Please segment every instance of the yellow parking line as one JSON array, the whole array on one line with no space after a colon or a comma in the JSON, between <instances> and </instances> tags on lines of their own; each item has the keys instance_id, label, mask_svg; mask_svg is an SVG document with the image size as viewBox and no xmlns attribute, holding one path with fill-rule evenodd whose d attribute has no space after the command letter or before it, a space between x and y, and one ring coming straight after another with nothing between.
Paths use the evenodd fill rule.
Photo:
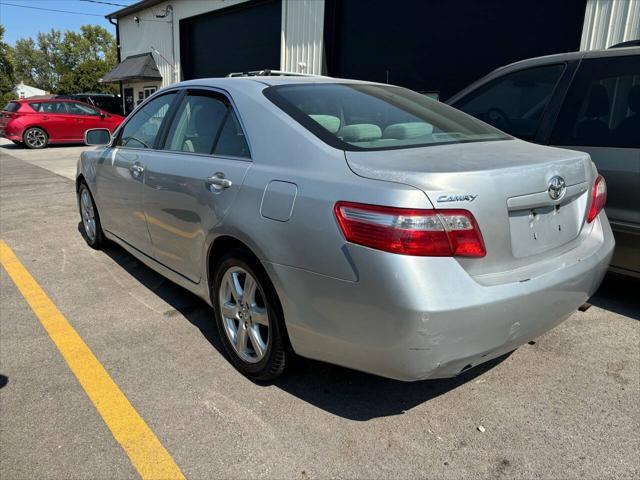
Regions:
<instances>
[{"instance_id":1,"label":"yellow parking line","mask_svg":"<svg viewBox=\"0 0 640 480\"><path fill-rule=\"evenodd\" d=\"M183 474L172 458L146 423L137 412L90 349L4 241L0 239L0 262L26 300L68 365L117 441L122 447L130 459L133 465L143 479L184 479Z\"/></svg>"}]
</instances>

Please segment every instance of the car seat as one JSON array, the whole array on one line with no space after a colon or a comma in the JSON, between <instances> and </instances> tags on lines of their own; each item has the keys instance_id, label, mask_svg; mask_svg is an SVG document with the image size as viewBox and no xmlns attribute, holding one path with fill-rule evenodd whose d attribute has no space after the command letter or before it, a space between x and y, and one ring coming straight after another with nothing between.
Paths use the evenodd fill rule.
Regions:
<instances>
[{"instance_id":1,"label":"car seat","mask_svg":"<svg viewBox=\"0 0 640 480\"><path fill-rule=\"evenodd\" d=\"M213 112L203 106L194 112L190 119L188 131L189 135L185 137L182 150L188 152L210 154L213 148L214 134L211 130L212 126L216 124L214 117L217 112Z\"/></svg>"}]
</instances>

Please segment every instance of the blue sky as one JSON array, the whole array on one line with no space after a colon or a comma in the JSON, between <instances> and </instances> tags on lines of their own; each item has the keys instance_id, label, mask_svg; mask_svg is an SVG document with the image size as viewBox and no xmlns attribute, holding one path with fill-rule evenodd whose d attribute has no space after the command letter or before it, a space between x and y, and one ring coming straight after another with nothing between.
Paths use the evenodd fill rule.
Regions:
<instances>
[{"instance_id":1,"label":"blue sky","mask_svg":"<svg viewBox=\"0 0 640 480\"><path fill-rule=\"evenodd\" d=\"M118 5L130 5L137 0L99 0L103 2L117 5L110 5L81 0L0 0L0 23L5 26L5 41L13 45L18 38L27 37L35 37L39 31L48 31L53 28L64 30L78 30L81 25L88 24L98 24L104 26L115 36L115 27L105 19L104 15L122 8ZM48 11L43 9L64 10L76 13L67 13Z\"/></svg>"}]
</instances>

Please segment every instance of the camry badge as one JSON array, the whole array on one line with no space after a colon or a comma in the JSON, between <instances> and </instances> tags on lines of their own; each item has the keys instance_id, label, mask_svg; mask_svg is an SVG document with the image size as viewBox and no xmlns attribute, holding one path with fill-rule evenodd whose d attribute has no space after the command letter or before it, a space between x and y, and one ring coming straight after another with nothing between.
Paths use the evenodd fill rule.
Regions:
<instances>
[{"instance_id":1,"label":"camry badge","mask_svg":"<svg viewBox=\"0 0 640 480\"><path fill-rule=\"evenodd\" d=\"M448 202L460 202L465 201L472 202L476 199L478 195L469 194L455 195L448 195L440 195L437 199L437 203Z\"/></svg>"},{"instance_id":2,"label":"camry badge","mask_svg":"<svg viewBox=\"0 0 640 480\"><path fill-rule=\"evenodd\" d=\"M566 184L564 179L560 176L555 176L550 179L548 187L548 194L552 200L559 200L565 194L566 188Z\"/></svg>"}]
</instances>

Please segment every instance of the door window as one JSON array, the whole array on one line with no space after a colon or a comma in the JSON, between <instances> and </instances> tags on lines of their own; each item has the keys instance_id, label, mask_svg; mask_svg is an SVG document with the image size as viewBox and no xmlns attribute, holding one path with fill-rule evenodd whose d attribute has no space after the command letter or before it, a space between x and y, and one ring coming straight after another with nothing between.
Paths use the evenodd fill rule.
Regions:
<instances>
[{"instance_id":1,"label":"door window","mask_svg":"<svg viewBox=\"0 0 640 480\"><path fill-rule=\"evenodd\" d=\"M614 147L640 148L640 56L620 56L618 57L587 59L583 61L570 88L551 137L551 143L558 145L577 146Z\"/></svg>"},{"instance_id":2,"label":"door window","mask_svg":"<svg viewBox=\"0 0 640 480\"><path fill-rule=\"evenodd\" d=\"M557 64L530 68L508 74L496 79L472 92L456 102L453 106L502 130L519 138L530 139L534 138L544 111L565 68L565 64Z\"/></svg>"},{"instance_id":3,"label":"door window","mask_svg":"<svg viewBox=\"0 0 640 480\"><path fill-rule=\"evenodd\" d=\"M165 150L182 151L203 154L212 154L214 144L227 113L227 105L219 98L210 95L190 94L183 101L173 121L165 143Z\"/></svg>"},{"instance_id":4,"label":"door window","mask_svg":"<svg viewBox=\"0 0 640 480\"><path fill-rule=\"evenodd\" d=\"M66 105L69 113L76 115L90 115L97 116L101 113L96 109L88 105L77 103L68 102Z\"/></svg>"},{"instance_id":5,"label":"door window","mask_svg":"<svg viewBox=\"0 0 640 480\"><path fill-rule=\"evenodd\" d=\"M244 133L233 109L229 108L228 114L226 118L214 150L215 155L245 158L250 158L250 154Z\"/></svg>"},{"instance_id":6,"label":"door window","mask_svg":"<svg viewBox=\"0 0 640 480\"><path fill-rule=\"evenodd\" d=\"M66 105L65 107L65 102L45 102L41 103L32 103L31 105L33 109L41 113L54 114L67 114Z\"/></svg>"},{"instance_id":7,"label":"door window","mask_svg":"<svg viewBox=\"0 0 640 480\"><path fill-rule=\"evenodd\" d=\"M116 144L118 146L138 148L155 148L157 136L163 121L177 93L171 92L154 99L149 102L136 112L123 127Z\"/></svg>"}]
</instances>

